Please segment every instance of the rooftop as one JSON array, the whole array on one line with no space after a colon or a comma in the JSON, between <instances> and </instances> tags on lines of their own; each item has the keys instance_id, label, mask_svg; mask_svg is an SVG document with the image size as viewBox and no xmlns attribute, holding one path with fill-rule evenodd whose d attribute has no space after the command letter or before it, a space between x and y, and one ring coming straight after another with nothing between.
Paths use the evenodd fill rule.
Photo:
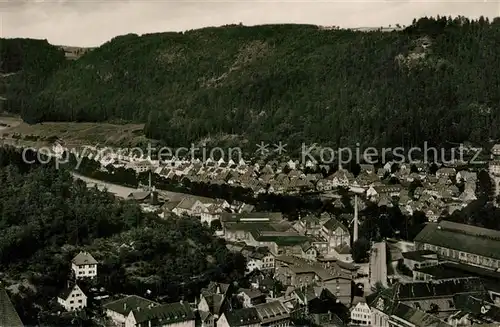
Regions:
<instances>
[{"instance_id":1,"label":"rooftop","mask_svg":"<svg viewBox=\"0 0 500 327\"><path fill-rule=\"evenodd\" d=\"M474 266L449 262L445 262L438 265L420 268L415 270L422 273L430 275L435 279L444 279L459 278L473 276L479 277L483 282L486 288L500 293L500 273L492 270Z\"/></svg>"},{"instance_id":2,"label":"rooftop","mask_svg":"<svg viewBox=\"0 0 500 327\"><path fill-rule=\"evenodd\" d=\"M104 304L104 308L118 313L122 315L127 316L131 310L137 310L137 308L147 309L151 305L155 306L160 305L155 302L135 295L131 295L120 299L115 301L109 302Z\"/></svg>"},{"instance_id":3,"label":"rooftop","mask_svg":"<svg viewBox=\"0 0 500 327\"><path fill-rule=\"evenodd\" d=\"M5 290L0 285L0 326L4 327L22 327L24 326L10 299Z\"/></svg>"},{"instance_id":4,"label":"rooftop","mask_svg":"<svg viewBox=\"0 0 500 327\"><path fill-rule=\"evenodd\" d=\"M403 284L398 282L393 288L394 294L394 299L399 301L409 299L430 298L451 296L458 293L487 293L486 289L482 281L476 277L468 277L464 278L458 278L425 282L415 282Z\"/></svg>"},{"instance_id":5,"label":"rooftop","mask_svg":"<svg viewBox=\"0 0 500 327\"><path fill-rule=\"evenodd\" d=\"M229 326L234 327L242 326L246 326L254 324L259 324L261 320L255 307L250 307L252 308L247 308L229 311L224 314L228 322Z\"/></svg>"},{"instance_id":6,"label":"rooftop","mask_svg":"<svg viewBox=\"0 0 500 327\"><path fill-rule=\"evenodd\" d=\"M144 309L132 310L137 324L146 323L144 322L154 321L159 323L159 325L165 325L194 320L195 316L193 310L190 308L189 303L183 302L185 303L175 303L165 304Z\"/></svg>"},{"instance_id":7,"label":"rooftop","mask_svg":"<svg viewBox=\"0 0 500 327\"><path fill-rule=\"evenodd\" d=\"M98 263L93 257L90 253L86 252L81 252L75 256L72 260L72 263L78 266L83 265L96 264Z\"/></svg>"},{"instance_id":8,"label":"rooftop","mask_svg":"<svg viewBox=\"0 0 500 327\"><path fill-rule=\"evenodd\" d=\"M469 225L455 223L447 221L442 221L439 223L429 223L424 228L415 238L415 242L420 243L424 243L483 256L489 258L500 259L500 251L497 250L500 248L500 231L492 230Z\"/></svg>"},{"instance_id":9,"label":"rooftop","mask_svg":"<svg viewBox=\"0 0 500 327\"><path fill-rule=\"evenodd\" d=\"M427 250L417 250L419 251L414 251L406 252L402 253L403 258L406 259L418 262L422 262L433 258L437 254L433 251Z\"/></svg>"}]
</instances>

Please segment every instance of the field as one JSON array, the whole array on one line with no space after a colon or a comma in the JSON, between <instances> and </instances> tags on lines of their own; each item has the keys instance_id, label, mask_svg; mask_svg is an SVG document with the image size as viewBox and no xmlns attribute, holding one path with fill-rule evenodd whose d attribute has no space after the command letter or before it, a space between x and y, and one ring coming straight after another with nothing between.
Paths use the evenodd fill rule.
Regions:
<instances>
[{"instance_id":1,"label":"field","mask_svg":"<svg viewBox=\"0 0 500 327\"><path fill-rule=\"evenodd\" d=\"M20 118L6 115L0 116L0 138L6 140L13 140L41 143L51 143L57 139L64 141L65 144L78 145L93 145L124 146L134 146L146 143L148 140L143 133L144 124L126 124L94 123L54 122L47 122L31 125L23 122Z\"/></svg>"}]
</instances>

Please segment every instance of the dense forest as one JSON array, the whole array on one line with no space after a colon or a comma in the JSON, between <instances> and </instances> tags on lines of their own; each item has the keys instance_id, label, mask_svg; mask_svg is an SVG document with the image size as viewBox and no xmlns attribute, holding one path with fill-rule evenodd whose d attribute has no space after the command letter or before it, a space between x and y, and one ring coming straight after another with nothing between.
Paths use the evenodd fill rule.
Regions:
<instances>
[{"instance_id":1,"label":"dense forest","mask_svg":"<svg viewBox=\"0 0 500 327\"><path fill-rule=\"evenodd\" d=\"M0 228L0 280L8 289L24 323L28 325L77 325L53 314L60 310L55 301L58 294L64 289L70 276L70 262L73 256L81 250L88 250L99 262L99 276L93 287L103 287L114 294L131 293L169 301L177 301L181 296L189 299L211 280L230 282L242 277L246 266L244 257L227 251L224 240L213 237L212 232L198 220L185 217L161 220L153 215L143 213L135 203L117 200L113 195L94 188L88 189L84 182L74 181L66 170L57 170L51 165L24 165L18 150L0 147Z\"/></svg>"},{"instance_id":2,"label":"dense forest","mask_svg":"<svg viewBox=\"0 0 500 327\"><path fill-rule=\"evenodd\" d=\"M469 141L484 142L499 138L499 131L490 127L500 124L500 55L498 51L500 36L500 20L437 17L419 19L402 31L385 32L381 31L363 32L348 30L327 30L311 25L271 25L248 27L238 25L140 36L132 34L117 37L73 62L63 65L61 55L33 55L39 60L48 60L43 90L22 89L34 83L18 83L25 75L18 76L16 86L10 90L9 110L21 113L25 121L33 123L44 121L121 121L144 122L146 134L171 146L184 146L193 142L253 144L263 141L284 141L290 145L316 142L324 145L347 146L355 144L381 146L420 145L425 141L432 143ZM15 51L3 51L2 56L8 55L9 68L17 64L11 57L22 56ZM55 51L40 42L39 47L48 54Z\"/></svg>"}]
</instances>

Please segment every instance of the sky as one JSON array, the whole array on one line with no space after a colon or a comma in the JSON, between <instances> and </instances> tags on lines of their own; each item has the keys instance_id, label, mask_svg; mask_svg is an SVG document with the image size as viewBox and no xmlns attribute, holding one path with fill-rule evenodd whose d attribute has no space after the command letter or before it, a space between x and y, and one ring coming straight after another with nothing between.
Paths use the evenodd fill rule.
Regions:
<instances>
[{"instance_id":1,"label":"sky","mask_svg":"<svg viewBox=\"0 0 500 327\"><path fill-rule=\"evenodd\" d=\"M404 25L410 24L413 18L417 17L443 15L450 16L463 15L474 19L482 15L491 18L500 16L500 0L438 0L361 0L341 1L337 0L323 1L316 0L304 1L293 0L283 1L263 1L259 0L237 1L180 0L176 1L166 0L0 0L0 36L5 37L24 37L46 39L53 44L75 46L98 46L116 36L131 33L139 34L170 31L181 31L209 26L217 26L241 22L246 25L281 23L300 23L322 25L333 25L346 28L359 27L375 27L399 24Z\"/></svg>"}]
</instances>

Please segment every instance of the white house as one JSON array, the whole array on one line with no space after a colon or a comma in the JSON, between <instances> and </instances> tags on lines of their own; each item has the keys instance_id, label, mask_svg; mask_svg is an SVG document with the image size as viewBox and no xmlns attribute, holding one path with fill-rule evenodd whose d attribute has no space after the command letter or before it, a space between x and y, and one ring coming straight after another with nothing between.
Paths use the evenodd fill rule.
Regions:
<instances>
[{"instance_id":1,"label":"white house","mask_svg":"<svg viewBox=\"0 0 500 327\"><path fill-rule=\"evenodd\" d=\"M98 262L92 257L92 255L87 252L81 252L73 258L72 263L72 269L77 279L82 278L93 278L97 276L97 266Z\"/></svg>"},{"instance_id":2,"label":"white house","mask_svg":"<svg viewBox=\"0 0 500 327\"><path fill-rule=\"evenodd\" d=\"M75 284L65 289L57 298L58 303L62 306L68 311L73 311L82 309L87 306L87 297L78 285Z\"/></svg>"},{"instance_id":3,"label":"white house","mask_svg":"<svg viewBox=\"0 0 500 327\"><path fill-rule=\"evenodd\" d=\"M365 301L359 301L355 306L351 307L350 311L350 315L351 323L357 325L371 325L372 317L372 313L370 308Z\"/></svg>"}]
</instances>

